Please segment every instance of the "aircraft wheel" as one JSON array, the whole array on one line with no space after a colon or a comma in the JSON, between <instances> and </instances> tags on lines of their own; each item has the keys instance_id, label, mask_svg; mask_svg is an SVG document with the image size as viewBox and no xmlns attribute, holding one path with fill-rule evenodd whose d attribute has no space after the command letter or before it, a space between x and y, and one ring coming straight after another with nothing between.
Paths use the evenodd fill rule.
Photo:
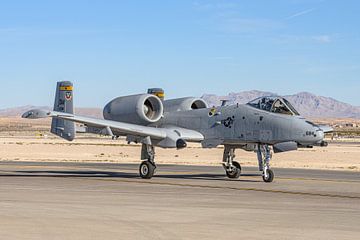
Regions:
<instances>
[{"instance_id":1,"label":"aircraft wheel","mask_svg":"<svg viewBox=\"0 0 360 240\"><path fill-rule=\"evenodd\" d=\"M143 161L140 166L139 169L140 177L144 179L151 179L153 176L155 172L155 168L156 168L153 164L148 161Z\"/></svg>"},{"instance_id":2,"label":"aircraft wheel","mask_svg":"<svg viewBox=\"0 0 360 240\"><path fill-rule=\"evenodd\" d=\"M234 161L232 162L234 163L232 163L234 167L232 170L227 170L226 173L227 177L232 179L236 179L240 177L241 173L241 166L238 162Z\"/></svg>"},{"instance_id":3,"label":"aircraft wheel","mask_svg":"<svg viewBox=\"0 0 360 240\"><path fill-rule=\"evenodd\" d=\"M263 176L263 181L267 183L269 183L273 182L274 176L274 172L270 169L265 170L267 171L267 176L266 178L264 173Z\"/></svg>"}]
</instances>

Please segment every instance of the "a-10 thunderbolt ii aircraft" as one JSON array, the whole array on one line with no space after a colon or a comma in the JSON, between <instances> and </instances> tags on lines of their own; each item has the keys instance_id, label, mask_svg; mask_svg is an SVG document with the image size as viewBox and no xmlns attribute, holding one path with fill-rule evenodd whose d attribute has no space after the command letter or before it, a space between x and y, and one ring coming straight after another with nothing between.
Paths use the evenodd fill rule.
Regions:
<instances>
[{"instance_id":1,"label":"a-10 thunderbolt ii aircraft","mask_svg":"<svg viewBox=\"0 0 360 240\"><path fill-rule=\"evenodd\" d=\"M141 156L142 162L139 169L140 177L147 179L152 178L156 169L155 160L155 147L185 149L188 142L200 142L203 148L214 148L220 145L224 145L223 164L226 174L230 178L239 178L241 173L241 165L235 161L235 149L242 149L248 151L253 151L257 153L259 168L265 182L273 182L274 174L270 167L270 161L272 157L272 152L276 153L296 150L300 147L309 148L316 146L324 146L328 144L323 140L325 133L333 131L330 127L317 125L303 118L287 100L281 97L263 97L250 102L244 105L239 104L209 108L206 102L199 98L190 97L168 100L164 100L164 92L160 89L149 89L147 94L142 94L120 97L113 100L106 105L103 110L104 119L93 118L75 115L73 104L73 84L67 81L57 83L56 97L53 111L48 111L36 109L24 113L22 117L33 119L49 117L53 118L51 132L71 142L75 137L76 129L75 122L84 124L89 132L109 135L114 137L125 136L128 142L142 143Z\"/></svg>"}]
</instances>

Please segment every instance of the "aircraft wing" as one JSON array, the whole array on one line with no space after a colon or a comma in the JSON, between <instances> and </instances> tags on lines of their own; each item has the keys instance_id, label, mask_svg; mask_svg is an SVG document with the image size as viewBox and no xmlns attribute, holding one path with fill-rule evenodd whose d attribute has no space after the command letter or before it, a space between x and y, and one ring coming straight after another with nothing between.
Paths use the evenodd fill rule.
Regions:
<instances>
[{"instance_id":1,"label":"aircraft wing","mask_svg":"<svg viewBox=\"0 0 360 240\"><path fill-rule=\"evenodd\" d=\"M149 137L156 140L166 140L166 145L162 147L176 147L170 142L175 142L175 144L178 139L182 139L186 141L198 142L203 140L204 138L202 134L196 131L191 130L182 128L169 126L162 128L158 128L114 121L94 118L74 115L74 114L60 112L54 111L48 111L36 109L25 112L22 116L24 118L34 119L51 117L68 121L85 124L88 126L103 128L107 130L108 135L112 135L112 131L118 132L122 135L128 136L145 137Z\"/></svg>"}]
</instances>

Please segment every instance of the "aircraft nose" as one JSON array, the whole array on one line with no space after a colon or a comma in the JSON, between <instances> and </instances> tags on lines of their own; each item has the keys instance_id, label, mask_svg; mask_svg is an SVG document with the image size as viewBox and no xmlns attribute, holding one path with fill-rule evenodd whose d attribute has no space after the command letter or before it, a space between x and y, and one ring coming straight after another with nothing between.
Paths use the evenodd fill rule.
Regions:
<instances>
[{"instance_id":1,"label":"aircraft nose","mask_svg":"<svg viewBox=\"0 0 360 240\"><path fill-rule=\"evenodd\" d=\"M315 145L319 146L324 147L328 146L328 142L324 141L325 136L325 132L324 131L320 129L320 130L317 131L317 144Z\"/></svg>"},{"instance_id":2,"label":"aircraft nose","mask_svg":"<svg viewBox=\"0 0 360 240\"><path fill-rule=\"evenodd\" d=\"M317 129L317 137L319 140L320 141L324 139L325 135L324 131L319 129L318 131Z\"/></svg>"}]
</instances>

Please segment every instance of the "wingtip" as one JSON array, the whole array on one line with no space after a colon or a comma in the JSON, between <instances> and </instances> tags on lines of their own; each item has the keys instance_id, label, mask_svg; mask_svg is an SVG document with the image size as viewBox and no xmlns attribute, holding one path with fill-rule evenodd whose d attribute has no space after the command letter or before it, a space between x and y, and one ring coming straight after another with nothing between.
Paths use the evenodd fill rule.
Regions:
<instances>
[{"instance_id":1,"label":"wingtip","mask_svg":"<svg viewBox=\"0 0 360 240\"><path fill-rule=\"evenodd\" d=\"M23 113L21 117L27 119L34 119L45 118L50 116L50 112L44 110L38 109L32 109L34 110L30 110L24 113Z\"/></svg>"}]
</instances>

